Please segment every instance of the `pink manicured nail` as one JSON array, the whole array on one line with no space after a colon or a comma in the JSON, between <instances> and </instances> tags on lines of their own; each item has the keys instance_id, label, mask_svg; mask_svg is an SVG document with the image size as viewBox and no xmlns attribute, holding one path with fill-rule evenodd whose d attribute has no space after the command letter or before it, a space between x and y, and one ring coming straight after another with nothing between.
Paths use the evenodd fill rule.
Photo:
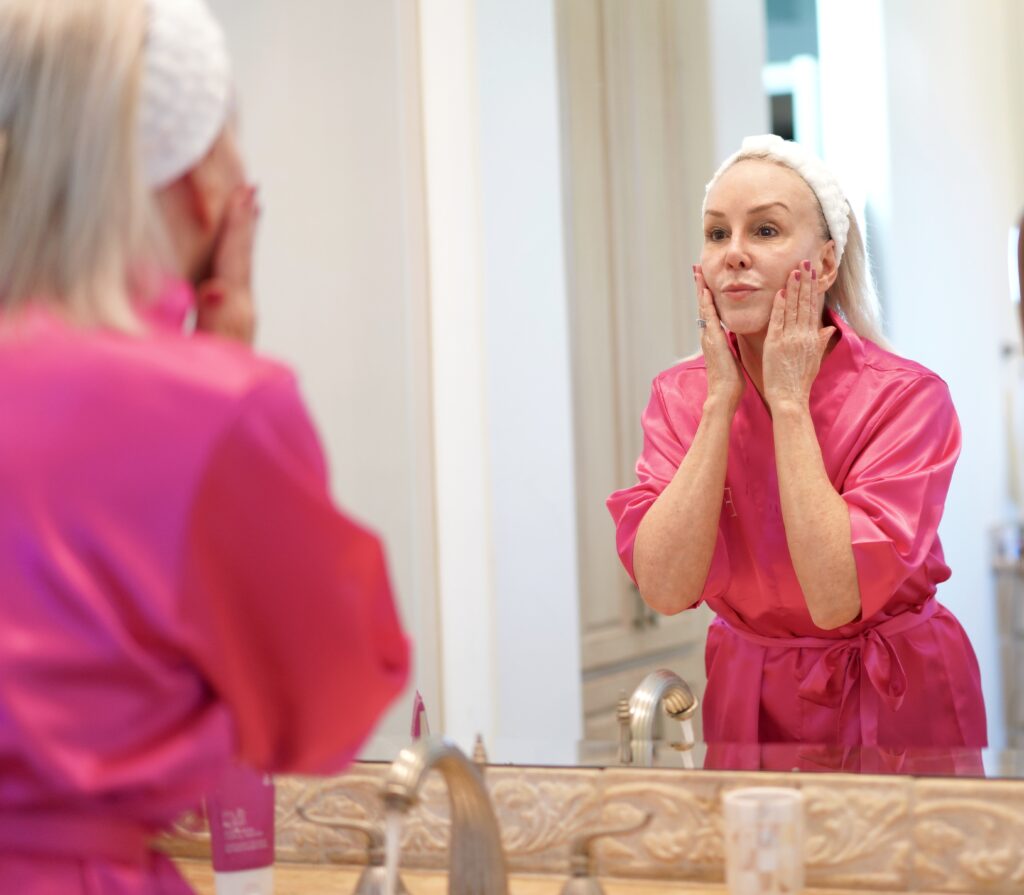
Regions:
<instances>
[{"instance_id":1,"label":"pink manicured nail","mask_svg":"<svg viewBox=\"0 0 1024 895\"><path fill-rule=\"evenodd\" d=\"M800 282L801 277L801 273L799 270L795 272L795 279Z\"/></svg>"},{"instance_id":2,"label":"pink manicured nail","mask_svg":"<svg viewBox=\"0 0 1024 895\"><path fill-rule=\"evenodd\" d=\"M806 271L810 271L811 269L811 265L808 259L803 261L803 266Z\"/></svg>"},{"instance_id":3,"label":"pink manicured nail","mask_svg":"<svg viewBox=\"0 0 1024 895\"><path fill-rule=\"evenodd\" d=\"M812 280L816 280L817 278L816 269L812 269L811 272L811 276Z\"/></svg>"}]
</instances>

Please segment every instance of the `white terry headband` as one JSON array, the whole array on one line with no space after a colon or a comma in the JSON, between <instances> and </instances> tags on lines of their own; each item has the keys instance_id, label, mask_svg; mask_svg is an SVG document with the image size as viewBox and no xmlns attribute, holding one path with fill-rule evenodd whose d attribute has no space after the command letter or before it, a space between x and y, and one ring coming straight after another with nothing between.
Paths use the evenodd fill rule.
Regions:
<instances>
[{"instance_id":1,"label":"white terry headband","mask_svg":"<svg viewBox=\"0 0 1024 895\"><path fill-rule=\"evenodd\" d=\"M836 177L823 162L797 143L785 140L775 135L759 135L745 138L740 149L724 161L707 185L702 213L706 210L707 195L724 172L737 162L746 158L763 158L778 162L792 169L805 180L817 197L832 239L835 243L836 265L840 262L847 242L849 227L850 206Z\"/></svg>"},{"instance_id":2,"label":"white terry headband","mask_svg":"<svg viewBox=\"0 0 1024 895\"><path fill-rule=\"evenodd\" d=\"M210 149L227 123L232 100L232 83L229 59L223 32L203 0L146 0L147 24L139 114L139 140L144 176L149 187L155 189L165 186L198 164Z\"/></svg>"}]
</instances>

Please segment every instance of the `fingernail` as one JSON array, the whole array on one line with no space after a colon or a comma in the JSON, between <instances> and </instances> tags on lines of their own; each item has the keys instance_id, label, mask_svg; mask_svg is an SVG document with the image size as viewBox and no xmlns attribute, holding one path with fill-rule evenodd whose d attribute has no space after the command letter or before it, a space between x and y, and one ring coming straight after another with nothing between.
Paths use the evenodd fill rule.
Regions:
<instances>
[{"instance_id":1,"label":"fingernail","mask_svg":"<svg viewBox=\"0 0 1024 895\"><path fill-rule=\"evenodd\" d=\"M203 292L202 298L205 305L213 307L219 306L224 301L224 293L218 289L208 289Z\"/></svg>"},{"instance_id":2,"label":"fingernail","mask_svg":"<svg viewBox=\"0 0 1024 895\"><path fill-rule=\"evenodd\" d=\"M816 280L817 276L816 269L812 269L811 272L811 276L812 280Z\"/></svg>"},{"instance_id":3,"label":"fingernail","mask_svg":"<svg viewBox=\"0 0 1024 895\"><path fill-rule=\"evenodd\" d=\"M803 266L806 271L810 271L811 269L811 265L809 260L804 260L803 262Z\"/></svg>"},{"instance_id":4,"label":"fingernail","mask_svg":"<svg viewBox=\"0 0 1024 895\"><path fill-rule=\"evenodd\" d=\"M801 279L801 273L798 269L795 273L795 279L798 281L802 280Z\"/></svg>"}]
</instances>

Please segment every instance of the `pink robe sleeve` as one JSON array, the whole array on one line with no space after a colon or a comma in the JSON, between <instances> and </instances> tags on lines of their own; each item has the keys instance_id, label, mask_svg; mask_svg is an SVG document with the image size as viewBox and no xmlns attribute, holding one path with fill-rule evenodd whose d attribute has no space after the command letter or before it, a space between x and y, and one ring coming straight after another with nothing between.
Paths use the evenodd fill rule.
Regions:
<instances>
[{"instance_id":1,"label":"pink robe sleeve","mask_svg":"<svg viewBox=\"0 0 1024 895\"><path fill-rule=\"evenodd\" d=\"M698 420L694 422L693 431L679 434L672 424L658 379L653 382L651 398L641 420L644 434L644 446L636 465L637 484L614 493L606 501L616 527L616 543L619 556L625 569L635 584L636 580L633 562L633 552L637 531L644 516L672 479L692 442ZM719 594L727 588L729 580L728 555L723 535L720 529L716 546L702 596L695 606L708 597ZM678 549L687 549L683 542Z\"/></svg>"},{"instance_id":2,"label":"pink robe sleeve","mask_svg":"<svg viewBox=\"0 0 1024 895\"><path fill-rule=\"evenodd\" d=\"M195 500L187 537L182 618L194 636L194 659L235 720L240 760L264 770L314 773L337 771L351 759L385 708L402 689L408 676L409 650L394 607L382 547L377 538L338 511L330 500L319 442L290 377L281 375L252 393L213 454Z\"/></svg>"},{"instance_id":3,"label":"pink robe sleeve","mask_svg":"<svg viewBox=\"0 0 1024 895\"><path fill-rule=\"evenodd\" d=\"M923 565L933 548L950 481L961 443L959 423L946 384L938 378L926 377L914 381L885 408L882 420L852 466L840 491L849 508L852 542L862 602L861 620L866 620L882 610L904 582Z\"/></svg>"}]
</instances>

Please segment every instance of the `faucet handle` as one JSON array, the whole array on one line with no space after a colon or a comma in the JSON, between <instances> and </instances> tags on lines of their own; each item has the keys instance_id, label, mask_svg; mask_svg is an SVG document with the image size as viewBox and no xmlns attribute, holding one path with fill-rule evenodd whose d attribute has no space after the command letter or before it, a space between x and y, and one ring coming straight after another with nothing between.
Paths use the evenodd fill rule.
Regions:
<instances>
[{"instance_id":1,"label":"faucet handle","mask_svg":"<svg viewBox=\"0 0 1024 895\"><path fill-rule=\"evenodd\" d=\"M632 742L632 714L626 692L621 690L616 708L616 716L619 728L619 747L618 754L619 764L628 765L633 763Z\"/></svg>"},{"instance_id":2,"label":"faucet handle","mask_svg":"<svg viewBox=\"0 0 1024 895\"><path fill-rule=\"evenodd\" d=\"M489 759L482 735L478 733L475 739L472 755L472 759L482 774L490 760Z\"/></svg>"},{"instance_id":3,"label":"faucet handle","mask_svg":"<svg viewBox=\"0 0 1024 895\"><path fill-rule=\"evenodd\" d=\"M603 895L603 890L599 882L593 875L592 857L590 847L593 842L604 837L629 835L640 831L648 826L654 815L650 812L646 812L638 822L627 826L599 828L583 832L575 837L570 843L570 869L571 877L562 889L562 895Z\"/></svg>"},{"instance_id":4,"label":"faucet handle","mask_svg":"<svg viewBox=\"0 0 1024 895\"><path fill-rule=\"evenodd\" d=\"M353 818L337 818L317 816L300 805L295 808L299 816L308 822L316 825L359 832L365 835L368 841L367 864L356 885L355 895L387 895L388 891L385 863L385 837L378 827L368 822ZM409 895L401 878L396 874L394 895Z\"/></svg>"}]
</instances>

